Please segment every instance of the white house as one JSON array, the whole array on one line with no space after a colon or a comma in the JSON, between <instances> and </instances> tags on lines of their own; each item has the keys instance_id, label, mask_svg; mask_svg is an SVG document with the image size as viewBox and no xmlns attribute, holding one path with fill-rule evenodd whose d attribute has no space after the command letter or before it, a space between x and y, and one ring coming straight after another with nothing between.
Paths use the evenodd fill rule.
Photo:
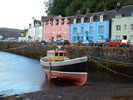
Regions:
<instances>
[{"instance_id":1,"label":"white house","mask_svg":"<svg viewBox=\"0 0 133 100\"><path fill-rule=\"evenodd\" d=\"M26 39L27 41L30 40L34 41L37 40L41 41L42 39L42 25L41 21L37 20L33 17L32 19L32 23L30 24L29 25L28 31L27 31L26 35Z\"/></svg>"}]
</instances>

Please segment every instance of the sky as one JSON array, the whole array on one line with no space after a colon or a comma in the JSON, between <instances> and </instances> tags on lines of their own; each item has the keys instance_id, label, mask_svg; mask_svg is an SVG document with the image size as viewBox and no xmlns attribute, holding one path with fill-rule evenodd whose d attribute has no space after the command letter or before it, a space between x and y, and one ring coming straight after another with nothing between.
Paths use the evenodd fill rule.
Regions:
<instances>
[{"instance_id":1,"label":"sky","mask_svg":"<svg viewBox=\"0 0 133 100\"><path fill-rule=\"evenodd\" d=\"M48 1L46 0L0 0L0 28L10 28L21 29L28 28L29 24L33 21L32 20L33 15L35 19L40 20L41 18L41 16L45 15L46 17L45 9L44 9L45 7L43 3L44 1Z\"/></svg>"}]
</instances>

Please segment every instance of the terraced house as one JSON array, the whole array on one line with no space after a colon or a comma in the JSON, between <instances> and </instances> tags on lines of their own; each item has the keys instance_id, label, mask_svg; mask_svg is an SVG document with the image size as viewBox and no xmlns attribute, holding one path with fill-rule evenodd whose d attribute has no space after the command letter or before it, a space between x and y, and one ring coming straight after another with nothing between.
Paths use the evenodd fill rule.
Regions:
<instances>
[{"instance_id":1,"label":"terraced house","mask_svg":"<svg viewBox=\"0 0 133 100\"><path fill-rule=\"evenodd\" d=\"M76 41L84 41L93 40L91 41L96 42L98 40L105 39L109 39L110 37L111 32L110 25L111 18L113 17L113 11L107 11L105 8L104 12L95 13L91 13L89 8L88 10L87 8L87 11L85 15L80 15L79 11L78 13L74 18L74 15L71 19L70 28L70 42L72 43Z\"/></svg>"},{"instance_id":2,"label":"terraced house","mask_svg":"<svg viewBox=\"0 0 133 100\"><path fill-rule=\"evenodd\" d=\"M42 34L43 34L43 39L47 41L48 42L50 42L58 40L69 40L69 22L70 22L68 17L56 16L53 17L49 19L44 21L44 25L43 30L44 30Z\"/></svg>"},{"instance_id":3,"label":"terraced house","mask_svg":"<svg viewBox=\"0 0 133 100\"><path fill-rule=\"evenodd\" d=\"M115 18L112 19L112 30L111 39L121 39L121 40L123 39L130 40L130 41L133 45L133 5L129 6L127 6L121 7L120 5L119 10L118 8L115 12Z\"/></svg>"}]
</instances>

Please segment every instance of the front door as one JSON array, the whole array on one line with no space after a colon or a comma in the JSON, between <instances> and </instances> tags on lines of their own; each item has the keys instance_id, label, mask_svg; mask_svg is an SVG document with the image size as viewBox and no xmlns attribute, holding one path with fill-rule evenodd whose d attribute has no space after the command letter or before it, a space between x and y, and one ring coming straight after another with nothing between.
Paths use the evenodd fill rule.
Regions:
<instances>
[{"instance_id":1,"label":"front door","mask_svg":"<svg viewBox=\"0 0 133 100\"><path fill-rule=\"evenodd\" d=\"M126 35L122 37L124 38L122 39L127 40L127 36Z\"/></svg>"}]
</instances>

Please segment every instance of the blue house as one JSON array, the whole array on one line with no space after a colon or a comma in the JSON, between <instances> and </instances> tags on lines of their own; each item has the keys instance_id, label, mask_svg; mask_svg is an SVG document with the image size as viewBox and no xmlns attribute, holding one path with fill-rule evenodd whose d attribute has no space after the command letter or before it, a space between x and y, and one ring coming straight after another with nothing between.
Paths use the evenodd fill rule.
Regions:
<instances>
[{"instance_id":1,"label":"blue house","mask_svg":"<svg viewBox=\"0 0 133 100\"><path fill-rule=\"evenodd\" d=\"M70 28L70 33L69 37L70 39L70 43L72 43L76 41L83 41L92 40L93 42L97 42L97 40L110 39L111 33L111 18L115 16L113 16L114 11L105 11L107 12L91 13L84 15L75 16L71 17Z\"/></svg>"}]
</instances>

